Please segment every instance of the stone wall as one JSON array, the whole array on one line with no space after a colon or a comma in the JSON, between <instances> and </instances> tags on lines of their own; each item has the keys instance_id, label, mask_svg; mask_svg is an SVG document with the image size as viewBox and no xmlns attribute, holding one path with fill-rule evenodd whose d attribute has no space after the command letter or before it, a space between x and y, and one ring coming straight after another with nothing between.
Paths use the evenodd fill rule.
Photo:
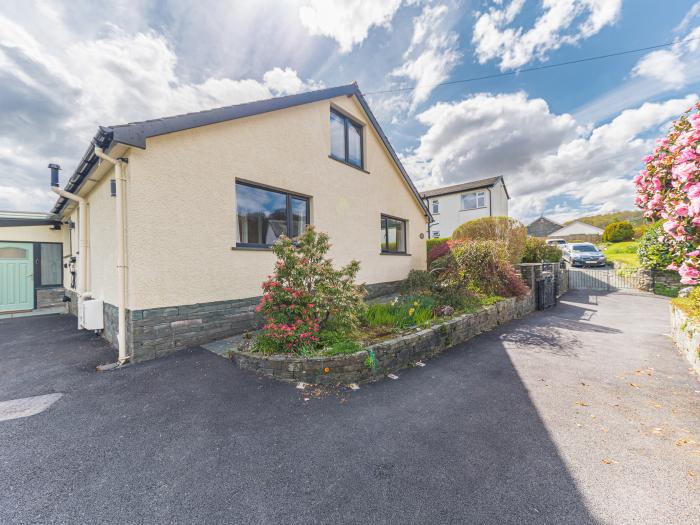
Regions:
<instances>
[{"instance_id":1,"label":"stone wall","mask_svg":"<svg viewBox=\"0 0 700 525\"><path fill-rule=\"evenodd\" d=\"M459 316L432 327L415 331L372 345L357 353L340 356L304 358L284 355L265 355L239 350L232 350L231 358L238 367L255 371L265 376L286 382L331 383L346 383L368 381L412 365L417 361L431 358L460 343L464 342L481 333L513 320L526 316L536 309L534 294L530 293L522 298L510 298L472 313ZM378 365L376 369L369 368L365 363L370 353L374 353Z\"/></svg>"},{"instance_id":2,"label":"stone wall","mask_svg":"<svg viewBox=\"0 0 700 525\"><path fill-rule=\"evenodd\" d=\"M159 308L129 312L129 330L127 340L134 361L138 361L156 358L179 350L259 328L263 322L262 318L255 310L260 298L255 297L244 299Z\"/></svg>"},{"instance_id":3,"label":"stone wall","mask_svg":"<svg viewBox=\"0 0 700 525\"><path fill-rule=\"evenodd\" d=\"M673 340L676 345L685 356L693 367L698 375L700 375L700 357L698 353L700 350L700 324L690 319L682 310L672 304L670 305L671 327L671 335Z\"/></svg>"},{"instance_id":4,"label":"stone wall","mask_svg":"<svg viewBox=\"0 0 700 525\"><path fill-rule=\"evenodd\" d=\"M367 292L366 299L371 299L383 296L394 294L400 292L401 286L406 281L400 280L396 281L370 284L365 285Z\"/></svg>"},{"instance_id":5,"label":"stone wall","mask_svg":"<svg viewBox=\"0 0 700 525\"><path fill-rule=\"evenodd\" d=\"M36 288L36 308L44 308L63 305L64 287L53 287L51 288Z\"/></svg>"},{"instance_id":6,"label":"stone wall","mask_svg":"<svg viewBox=\"0 0 700 525\"><path fill-rule=\"evenodd\" d=\"M672 288L679 288L683 286L680 283L680 277L677 272L662 270L649 270L642 268L630 268L615 261L612 266L617 270L623 270L629 272L633 272L631 282L637 282L636 287L643 291L654 292L656 283Z\"/></svg>"}]
</instances>

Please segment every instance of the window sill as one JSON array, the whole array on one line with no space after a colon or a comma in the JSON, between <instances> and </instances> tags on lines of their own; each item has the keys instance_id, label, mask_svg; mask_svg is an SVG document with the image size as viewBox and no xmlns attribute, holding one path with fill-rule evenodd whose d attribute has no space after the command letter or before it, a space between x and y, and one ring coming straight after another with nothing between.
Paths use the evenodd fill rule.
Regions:
<instances>
[{"instance_id":1,"label":"window sill","mask_svg":"<svg viewBox=\"0 0 700 525\"><path fill-rule=\"evenodd\" d=\"M258 246L252 245L237 245L231 247L231 250L252 251L265 251L269 252L272 251L272 247L263 245Z\"/></svg>"},{"instance_id":2,"label":"window sill","mask_svg":"<svg viewBox=\"0 0 700 525\"><path fill-rule=\"evenodd\" d=\"M355 165L344 160L338 158L332 155L327 156L331 159L344 165L355 169L364 173L369 174L370 172L361 167Z\"/></svg>"},{"instance_id":3,"label":"window sill","mask_svg":"<svg viewBox=\"0 0 700 525\"><path fill-rule=\"evenodd\" d=\"M461 209L458 211L462 212L469 211L473 211L482 209L486 209L489 207L485 206L483 206L479 207L466 209Z\"/></svg>"},{"instance_id":4,"label":"window sill","mask_svg":"<svg viewBox=\"0 0 700 525\"><path fill-rule=\"evenodd\" d=\"M411 254L404 252L388 252L382 251L381 250L380 255L399 256L411 256Z\"/></svg>"}]
</instances>

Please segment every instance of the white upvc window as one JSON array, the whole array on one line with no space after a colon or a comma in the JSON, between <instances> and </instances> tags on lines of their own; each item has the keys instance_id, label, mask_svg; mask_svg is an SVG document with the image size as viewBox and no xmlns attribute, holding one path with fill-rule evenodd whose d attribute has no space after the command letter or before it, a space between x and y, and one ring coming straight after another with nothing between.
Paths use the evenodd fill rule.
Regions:
<instances>
[{"instance_id":1,"label":"white upvc window","mask_svg":"<svg viewBox=\"0 0 700 525\"><path fill-rule=\"evenodd\" d=\"M484 191L479 191L477 192L467 193L461 195L461 206L462 210L470 210L475 209L482 208L486 207L486 200Z\"/></svg>"},{"instance_id":2,"label":"white upvc window","mask_svg":"<svg viewBox=\"0 0 700 525\"><path fill-rule=\"evenodd\" d=\"M432 203L432 213L435 214L439 214L439 201L437 200L433 200Z\"/></svg>"},{"instance_id":3,"label":"white upvc window","mask_svg":"<svg viewBox=\"0 0 700 525\"><path fill-rule=\"evenodd\" d=\"M440 232L438 231L434 231L432 232L433 234L433 238L440 238Z\"/></svg>"}]
</instances>

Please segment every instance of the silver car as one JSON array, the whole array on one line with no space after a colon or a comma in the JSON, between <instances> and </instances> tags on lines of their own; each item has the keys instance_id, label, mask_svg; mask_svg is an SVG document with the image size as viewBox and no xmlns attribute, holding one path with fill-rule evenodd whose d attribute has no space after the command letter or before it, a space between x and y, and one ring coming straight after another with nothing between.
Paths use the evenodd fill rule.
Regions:
<instances>
[{"instance_id":1,"label":"silver car","mask_svg":"<svg viewBox=\"0 0 700 525\"><path fill-rule=\"evenodd\" d=\"M566 245L563 251L563 259L572 265L570 266L605 266L607 261L604 255L596 246L591 243L571 243Z\"/></svg>"}]
</instances>

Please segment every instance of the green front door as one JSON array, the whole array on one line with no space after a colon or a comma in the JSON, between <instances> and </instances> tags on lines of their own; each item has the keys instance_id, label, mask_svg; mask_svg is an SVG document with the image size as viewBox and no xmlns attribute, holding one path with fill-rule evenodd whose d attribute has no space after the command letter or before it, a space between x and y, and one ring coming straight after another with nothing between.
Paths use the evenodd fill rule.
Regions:
<instances>
[{"instance_id":1,"label":"green front door","mask_svg":"<svg viewBox=\"0 0 700 525\"><path fill-rule=\"evenodd\" d=\"M34 306L33 246L31 243L18 243L0 242L0 313L27 310L32 310Z\"/></svg>"}]
</instances>

